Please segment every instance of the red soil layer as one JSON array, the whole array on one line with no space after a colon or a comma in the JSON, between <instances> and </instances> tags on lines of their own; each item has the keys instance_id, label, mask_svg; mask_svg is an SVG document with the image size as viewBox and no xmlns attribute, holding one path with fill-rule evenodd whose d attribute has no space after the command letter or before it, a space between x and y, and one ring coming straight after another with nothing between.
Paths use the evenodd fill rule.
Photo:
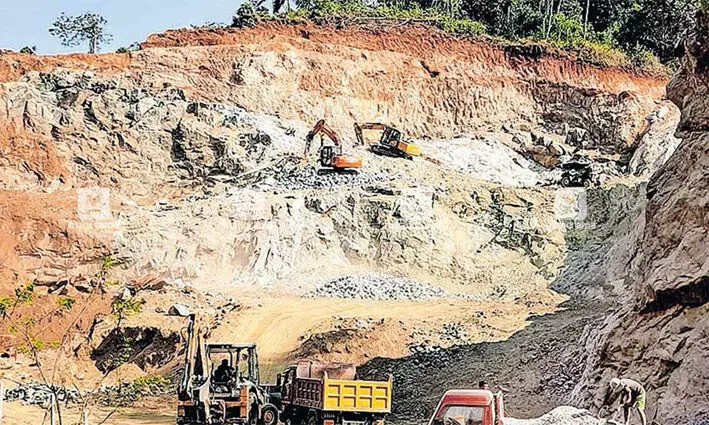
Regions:
<instances>
[{"instance_id":1,"label":"red soil layer","mask_svg":"<svg viewBox=\"0 0 709 425\"><path fill-rule=\"evenodd\" d=\"M542 77L547 80L561 83L568 80L586 81L592 78L595 88L616 93L622 91L621 87L630 81L640 90L649 95L663 95L668 76L653 74L640 70L621 67L604 67L578 61L574 53L553 49L538 58L507 55L504 46L486 41L457 38L431 27L413 25L372 29L358 26L349 26L341 28L304 23L293 25L278 23L264 23L256 27L243 29L228 28L222 29L185 29L150 35L140 47L147 48L256 44L272 43L277 38L287 38L289 43L295 47L313 51L314 44L343 46L372 51L386 50L422 58L433 55L447 55L454 61L467 61L484 62L489 66L507 66L531 79Z\"/></svg>"}]
</instances>

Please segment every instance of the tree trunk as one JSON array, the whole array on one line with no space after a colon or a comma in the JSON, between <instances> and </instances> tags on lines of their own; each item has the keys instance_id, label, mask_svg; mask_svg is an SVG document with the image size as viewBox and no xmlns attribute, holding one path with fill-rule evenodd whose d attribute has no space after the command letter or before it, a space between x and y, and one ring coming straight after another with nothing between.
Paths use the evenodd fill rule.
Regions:
<instances>
[{"instance_id":1,"label":"tree trunk","mask_svg":"<svg viewBox=\"0 0 709 425\"><path fill-rule=\"evenodd\" d=\"M583 32L584 30L583 36L584 34L584 40L586 40L587 36L587 31L589 14L590 4L590 0L587 0L586 2L586 6L584 22L584 27Z\"/></svg>"},{"instance_id":2,"label":"tree trunk","mask_svg":"<svg viewBox=\"0 0 709 425\"><path fill-rule=\"evenodd\" d=\"M546 38L549 38L551 32L553 20L552 18L553 14L553 0L548 0L547 9L548 20L548 24Z\"/></svg>"}]
</instances>

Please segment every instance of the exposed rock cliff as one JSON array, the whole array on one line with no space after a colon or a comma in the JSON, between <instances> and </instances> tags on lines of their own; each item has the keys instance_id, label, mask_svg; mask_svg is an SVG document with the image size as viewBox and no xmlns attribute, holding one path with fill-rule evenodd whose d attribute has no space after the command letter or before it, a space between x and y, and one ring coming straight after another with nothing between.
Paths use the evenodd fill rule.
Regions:
<instances>
[{"instance_id":1,"label":"exposed rock cliff","mask_svg":"<svg viewBox=\"0 0 709 425\"><path fill-rule=\"evenodd\" d=\"M698 423L709 418L709 404L706 397L709 383L709 291L709 173L709 97L706 92L709 81L709 16L701 15L698 21L698 28L686 44L686 56L683 69L668 84L668 95L683 112L677 134L682 140L672 157L652 178L648 186L644 233L640 240L626 280L632 291L622 311L608 318L600 332L588 341L589 358L583 380L573 393L579 403L591 403L600 408L606 385L611 377L618 375L634 378L646 384L648 391L649 418L656 418L661 423Z\"/></svg>"}]
</instances>

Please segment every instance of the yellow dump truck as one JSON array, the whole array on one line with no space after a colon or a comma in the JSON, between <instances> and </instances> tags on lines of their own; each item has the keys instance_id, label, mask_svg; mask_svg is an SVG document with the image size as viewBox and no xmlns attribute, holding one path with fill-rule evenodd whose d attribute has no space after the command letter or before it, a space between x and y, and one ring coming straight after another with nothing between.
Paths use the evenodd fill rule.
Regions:
<instances>
[{"instance_id":1,"label":"yellow dump truck","mask_svg":"<svg viewBox=\"0 0 709 425\"><path fill-rule=\"evenodd\" d=\"M356 379L356 369L353 365L326 364L309 361L301 361L287 369L277 377L277 386L280 398L280 420L286 424L329 425L383 425L385 416L391 412L392 377L385 381L372 381Z\"/></svg>"}]
</instances>

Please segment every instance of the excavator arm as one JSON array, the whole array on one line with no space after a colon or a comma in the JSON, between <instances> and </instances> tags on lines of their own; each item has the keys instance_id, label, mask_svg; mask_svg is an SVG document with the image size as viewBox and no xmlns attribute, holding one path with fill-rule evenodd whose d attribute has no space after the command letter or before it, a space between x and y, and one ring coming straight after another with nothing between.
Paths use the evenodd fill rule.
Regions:
<instances>
[{"instance_id":1,"label":"excavator arm","mask_svg":"<svg viewBox=\"0 0 709 425\"><path fill-rule=\"evenodd\" d=\"M326 125L325 120L321 118L315 125L307 135L306 138L306 143L304 155L307 156L311 148L312 142L316 135L322 132L332 141L335 146L341 146L341 143L336 133Z\"/></svg>"},{"instance_id":2,"label":"excavator arm","mask_svg":"<svg viewBox=\"0 0 709 425\"><path fill-rule=\"evenodd\" d=\"M362 123L364 124L354 123L354 129L357 141L357 146L361 146L364 145L363 133L361 132L364 130L373 130L382 131L386 130L387 126L381 123Z\"/></svg>"}]
</instances>

